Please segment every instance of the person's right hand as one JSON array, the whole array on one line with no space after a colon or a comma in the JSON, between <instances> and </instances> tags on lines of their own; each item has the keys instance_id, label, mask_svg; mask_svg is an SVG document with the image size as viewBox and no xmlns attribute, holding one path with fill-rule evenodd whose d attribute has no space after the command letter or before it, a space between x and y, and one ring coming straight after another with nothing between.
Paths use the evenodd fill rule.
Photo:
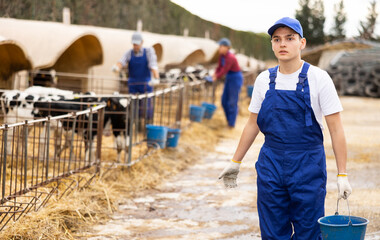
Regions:
<instances>
[{"instance_id":1,"label":"person's right hand","mask_svg":"<svg viewBox=\"0 0 380 240\"><path fill-rule=\"evenodd\" d=\"M212 76L208 76L204 77L204 79L208 82L213 82Z\"/></svg>"},{"instance_id":2,"label":"person's right hand","mask_svg":"<svg viewBox=\"0 0 380 240\"><path fill-rule=\"evenodd\" d=\"M119 70L121 70L117 64L114 64L111 69L113 73L114 72L117 73L121 71Z\"/></svg>"},{"instance_id":3,"label":"person's right hand","mask_svg":"<svg viewBox=\"0 0 380 240\"><path fill-rule=\"evenodd\" d=\"M160 83L160 79L156 78L152 78L150 82L149 80L149 85L152 86L154 86Z\"/></svg>"},{"instance_id":4,"label":"person's right hand","mask_svg":"<svg viewBox=\"0 0 380 240\"><path fill-rule=\"evenodd\" d=\"M338 189L338 198L341 199L339 198L347 199L351 193L352 191L352 189L348 181L348 179L347 175L342 175L341 177L339 173L338 175L337 183Z\"/></svg>"},{"instance_id":5,"label":"person's right hand","mask_svg":"<svg viewBox=\"0 0 380 240\"><path fill-rule=\"evenodd\" d=\"M236 179L239 172L240 167L240 163L239 163L232 161L225 167L225 168L221 173L218 178L221 179L223 178L224 184L226 188L233 188L237 187Z\"/></svg>"}]
</instances>

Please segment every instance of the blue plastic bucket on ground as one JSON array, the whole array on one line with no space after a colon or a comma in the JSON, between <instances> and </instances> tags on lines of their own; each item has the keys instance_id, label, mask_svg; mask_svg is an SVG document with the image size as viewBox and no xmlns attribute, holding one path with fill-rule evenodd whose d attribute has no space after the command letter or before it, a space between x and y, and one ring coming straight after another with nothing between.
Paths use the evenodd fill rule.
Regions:
<instances>
[{"instance_id":1,"label":"blue plastic bucket on ground","mask_svg":"<svg viewBox=\"0 0 380 240\"><path fill-rule=\"evenodd\" d=\"M202 106L205 108L205 112L203 118L207 119L211 119L217 107L216 106L216 105L205 102L202 102Z\"/></svg>"},{"instance_id":2,"label":"blue plastic bucket on ground","mask_svg":"<svg viewBox=\"0 0 380 240\"><path fill-rule=\"evenodd\" d=\"M147 126L146 124L147 136L147 140L148 144L158 144L161 149L165 148L166 145L168 128L164 126L160 126L152 125L148 124Z\"/></svg>"},{"instance_id":3,"label":"blue plastic bucket on ground","mask_svg":"<svg viewBox=\"0 0 380 240\"><path fill-rule=\"evenodd\" d=\"M205 109L204 107L194 105L190 105L190 120L193 121L197 122L201 122L204 115Z\"/></svg>"},{"instance_id":4,"label":"blue plastic bucket on ground","mask_svg":"<svg viewBox=\"0 0 380 240\"><path fill-rule=\"evenodd\" d=\"M169 128L168 130L167 137L167 141L166 146L169 147L173 147L173 148L177 147L179 138L180 136L181 130L179 129L173 129Z\"/></svg>"},{"instance_id":5,"label":"blue plastic bucket on ground","mask_svg":"<svg viewBox=\"0 0 380 240\"><path fill-rule=\"evenodd\" d=\"M359 217L342 215L333 215L320 218L318 222L320 225L322 236L324 240L364 240L366 229L366 227L369 222L367 219ZM350 222L349 218L351 220L351 224Z\"/></svg>"},{"instance_id":6,"label":"blue plastic bucket on ground","mask_svg":"<svg viewBox=\"0 0 380 240\"><path fill-rule=\"evenodd\" d=\"M254 86L250 85L248 85L246 91L247 89L247 95L248 97L252 97L253 90Z\"/></svg>"}]
</instances>

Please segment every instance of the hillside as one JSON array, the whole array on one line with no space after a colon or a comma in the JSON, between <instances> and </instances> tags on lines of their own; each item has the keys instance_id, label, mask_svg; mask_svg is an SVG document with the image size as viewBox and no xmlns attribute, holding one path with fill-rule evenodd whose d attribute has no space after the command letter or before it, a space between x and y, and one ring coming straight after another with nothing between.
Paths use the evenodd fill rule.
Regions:
<instances>
[{"instance_id":1,"label":"hillside","mask_svg":"<svg viewBox=\"0 0 380 240\"><path fill-rule=\"evenodd\" d=\"M72 24L92 25L105 27L129 29L135 29L138 19L143 20L143 30L163 34L169 34L182 35L185 28L189 28L189 36L201 37L205 37L205 31L209 31L211 39L217 40L223 37L227 37L231 39L234 48L238 51L244 51L244 54L263 60L273 58L269 38L266 34L258 34L250 32L237 31L222 25L207 21L199 17L192 14L183 8L167 0L125 0L123 1L113 0L14 0L10 1L0 0L0 16L5 17L49 21L62 21L62 11L63 7L69 7L71 11Z\"/></svg>"}]
</instances>

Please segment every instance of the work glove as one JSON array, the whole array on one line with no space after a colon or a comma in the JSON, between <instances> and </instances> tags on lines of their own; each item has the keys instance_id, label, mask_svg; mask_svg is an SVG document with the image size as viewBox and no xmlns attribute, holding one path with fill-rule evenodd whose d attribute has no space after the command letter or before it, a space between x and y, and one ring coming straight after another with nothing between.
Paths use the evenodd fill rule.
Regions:
<instances>
[{"instance_id":1,"label":"work glove","mask_svg":"<svg viewBox=\"0 0 380 240\"><path fill-rule=\"evenodd\" d=\"M347 199L351 193L352 191L352 189L348 181L348 179L347 174L338 174L337 180L338 192L338 198L341 199L339 198Z\"/></svg>"},{"instance_id":2,"label":"work glove","mask_svg":"<svg viewBox=\"0 0 380 240\"><path fill-rule=\"evenodd\" d=\"M118 65L114 64L111 69L113 73L114 72L116 73L120 72L121 69L120 69Z\"/></svg>"},{"instance_id":3,"label":"work glove","mask_svg":"<svg viewBox=\"0 0 380 240\"><path fill-rule=\"evenodd\" d=\"M223 178L224 184L226 188L233 188L237 187L236 179L239 172L240 164L239 162L235 161L232 160L229 164L221 173L218 178L221 179Z\"/></svg>"},{"instance_id":4,"label":"work glove","mask_svg":"<svg viewBox=\"0 0 380 240\"><path fill-rule=\"evenodd\" d=\"M204 79L208 82L213 82L212 76L205 76Z\"/></svg>"},{"instance_id":5,"label":"work glove","mask_svg":"<svg viewBox=\"0 0 380 240\"><path fill-rule=\"evenodd\" d=\"M160 83L160 79L156 78L152 78L150 82L149 80L149 85L152 86L156 85Z\"/></svg>"}]
</instances>

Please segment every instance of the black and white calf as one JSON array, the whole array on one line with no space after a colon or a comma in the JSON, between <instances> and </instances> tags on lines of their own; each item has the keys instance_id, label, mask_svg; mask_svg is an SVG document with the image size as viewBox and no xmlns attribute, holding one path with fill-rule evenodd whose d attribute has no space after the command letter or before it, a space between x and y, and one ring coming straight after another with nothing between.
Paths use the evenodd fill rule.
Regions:
<instances>
[{"instance_id":1,"label":"black and white calf","mask_svg":"<svg viewBox=\"0 0 380 240\"><path fill-rule=\"evenodd\" d=\"M36 114L34 107L34 103L40 101L57 101L67 99L74 99L74 91L61 90L56 88L49 88L36 86L28 88L24 91L16 90L6 90L1 93L0 101L2 114L4 118L4 123L10 124L27 120L33 119Z\"/></svg>"},{"instance_id":2,"label":"black and white calf","mask_svg":"<svg viewBox=\"0 0 380 240\"><path fill-rule=\"evenodd\" d=\"M179 68L173 68L168 70L164 73L160 73L160 77L162 82L166 81L172 83L186 81L190 81L205 80L208 76L212 76L212 72L201 65L196 65L198 66L187 66L187 67L183 69Z\"/></svg>"},{"instance_id":3,"label":"black and white calf","mask_svg":"<svg viewBox=\"0 0 380 240\"><path fill-rule=\"evenodd\" d=\"M98 98L94 96L86 97L74 99L57 101L55 102L37 102L33 105L37 113L36 117L58 116L64 114L63 112L75 112L85 110L90 107L99 104L106 104L105 109L104 120L102 128L112 127L112 131L115 141L117 152L117 161L119 162L121 158L121 152L125 147L128 140L128 121L126 118L126 112L128 109L129 99L122 97L108 97ZM75 134L83 128L82 135L85 141L86 158L88 158L89 151L88 153L89 142L94 140L98 133L97 131L98 127L98 114L93 114L92 125L91 140L89 137L90 135L88 131L89 127L89 116L87 113L81 121L77 121L75 128ZM62 128L66 131L65 144L63 147L56 148L56 152L58 155L65 149L71 145L71 140L70 142L73 126L73 122L62 122ZM61 142L57 142L55 146L61 146Z\"/></svg>"},{"instance_id":4,"label":"black and white calf","mask_svg":"<svg viewBox=\"0 0 380 240\"><path fill-rule=\"evenodd\" d=\"M36 118L61 115L69 112L73 112L86 109L94 104L102 103L106 104L103 128L108 127L112 127L112 132L115 138L115 143L117 151L117 160L120 161L121 152L127 141L128 137L126 113L129 100L128 98L115 96L100 98L93 96L77 98L73 91L62 90L54 88L38 87L29 87L26 91L12 90L7 90L3 92L0 98L1 108L4 118L4 122L10 124ZM72 126L66 123L62 128L66 131L65 136L66 140L63 149L57 149L56 153L60 154L64 148L70 145L70 137ZM95 129L97 129L97 115L94 114L93 124L92 128L93 132L91 141L95 138L96 134ZM41 133L41 148L45 148L45 127ZM8 149L11 149L11 141L8 141ZM60 142L56 141L55 146L61 146ZM79 102L88 104L82 105L78 104ZM87 132L84 136L88 135Z\"/></svg>"}]
</instances>

